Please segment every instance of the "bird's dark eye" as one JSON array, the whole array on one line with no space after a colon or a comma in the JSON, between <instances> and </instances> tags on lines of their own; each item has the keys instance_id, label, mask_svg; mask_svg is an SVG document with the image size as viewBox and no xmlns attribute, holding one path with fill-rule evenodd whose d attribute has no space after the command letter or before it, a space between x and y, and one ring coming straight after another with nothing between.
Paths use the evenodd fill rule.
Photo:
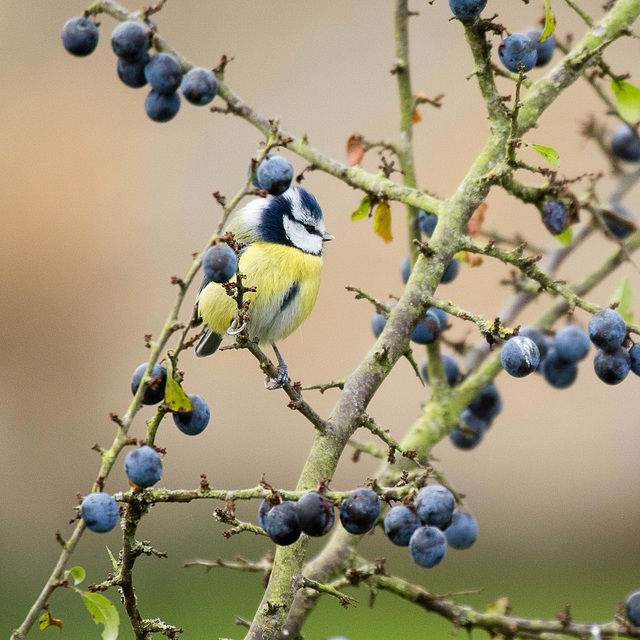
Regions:
<instances>
[{"instance_id":1,"label":"bird's dark eye","mask_svg":"<svg viewBox=\"0 0 640 640\"><path fill-rule=\"evenodd\" d=\"M312 234L316 232L316 230L314 226L309 224L305 224L307 225L304 225L307 232L312 233Z\"/></svg>"}]
</instances>

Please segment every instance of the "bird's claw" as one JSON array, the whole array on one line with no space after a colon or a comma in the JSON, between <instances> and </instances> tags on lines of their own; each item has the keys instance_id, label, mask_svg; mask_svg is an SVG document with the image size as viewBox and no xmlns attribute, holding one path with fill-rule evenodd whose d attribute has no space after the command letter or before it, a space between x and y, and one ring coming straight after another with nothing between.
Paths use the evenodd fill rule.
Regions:
<instances>
[{"instance_id":1,"label":"bird's claw","mask_svg":"<svg viewBox=\"0 0 640 640\"><path fill-rule=\"evenodd\" d=\"M274 390L283 388L289 380L287 365L283 364L278 366L278 374L276 378L271 378L267 377L264 384L267 390Z\"/></svg>"}]
</instances>

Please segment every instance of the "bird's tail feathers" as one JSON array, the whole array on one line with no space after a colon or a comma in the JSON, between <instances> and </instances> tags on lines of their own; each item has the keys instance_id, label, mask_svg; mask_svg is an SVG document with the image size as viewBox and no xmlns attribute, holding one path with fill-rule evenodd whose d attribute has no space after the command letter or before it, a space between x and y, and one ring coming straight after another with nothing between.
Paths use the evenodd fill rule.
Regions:
<instances>
[{"instance_id":1,"label":"bird's tail feathers","mask_svg":"<svg viewBox=\"0 0 640 640\"><path fill-rule=\"evenodd\" d=\"M212 331L211 329L207 328L205 334L201 337L195 349L196 356L201 358L213 355L217 350L222 342L223 336Z\"/></svg>"}]
</instances>

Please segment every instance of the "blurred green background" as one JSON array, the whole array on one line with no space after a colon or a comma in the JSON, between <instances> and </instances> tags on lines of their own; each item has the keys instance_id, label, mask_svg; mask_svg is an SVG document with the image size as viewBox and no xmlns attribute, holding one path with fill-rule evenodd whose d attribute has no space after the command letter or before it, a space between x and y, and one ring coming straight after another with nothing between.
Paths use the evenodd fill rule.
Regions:
<instances>
[{"instance_id":1,"label":"blurred green background","mask_svg":"<svg viewBox=\"0 0 640 640\"><path fill-rule=\"evenodd\" d=\"M119 82L108 40L115 21L103 16L99 49L87 59L72 59L59 44L62 24L85 8L74 0L3 0L0 4L0 47L3 53L0 132L1 252L3 259L0 391L0 485L4 496L0 530L0 635L5 638L22 620L57 560L56 528L68 537L77 493L87 493L99 467L93 443L109 446L115 433L108 412L124 412L130 400L129 381L134 368L147 358L142 335L157 334L175 297L169 276L183 274L216 226L220 211L210 194L217 190L230 197L239 189L262 136L244 122L186 104L172 122L158 126L144 115L145 90L131 91ZM362 546L368 557L387 557L387 568L437 593L483 587L481 594L459 598L478 607L507 595L517 615L551 616L571 602L575 620L611 619L616 604L640 584L638 378L611 389L596 380L590 362L583 363L576 385L563 392L550 389L538 375L525 380L499 379L506 407L480 448L462 453L444 442L433 451L451 482L467 495L482 530L477 544L467 552L452 551L436 570L422 571L378 532ZM226 81L263 114L282 117L283 125L335 158L344 159L346 139L356 131L376 140L397 135L397 115L391 1L169 1L156 19L161 33L195 63L213 68L223 53L234 57ZM157 444L167 448L163 486L195 489L203 472L216 489L256 486L263 471L276 487L294 487L313 437L311 426L287 408L284 394L265 392L261 372L249 354L229 351L207 360L182 357L186 392L202 394L212 406L212 424L198 439L186 438L165 420ZM321 292L313 315L281 346L293 378L311 384L347 376L370 347L370 308L343 289L353 283L381 298L402 292L398 266L407 246L400 205L392 205L394 242L386 246L373 232L370 221L349 222L361 195L317 171L303 182L319 199L335 241L327 248ZM251 617L261 598L260 576L180 568L183 559L244 556L258 560L270 544L245 534L226 541L212 516L213 503L155 507L140 527L140 537L169 552L168 560L141 558L135 568L141 614L185 627L184 639L244 637L233 616ZM421 13L411 23L414 90L446 95L442 110L421 106L423 121L416 128L416 161L420 184L444 197L454 190L487 137L486 119L476 83L464 78L474 67L459 24L452 22L445 0L412 0L411 7ZM359 607L345 611L333 599L322 602L307 624L306 636L312 640L340 634L352 639L449 637L451 625L382 593L369 611L367 590L358 591ZM607 169L607 160L579 136L580 125L592 112L613 128L591 88L580 82L559 99L526 140L558 149L566 176ZM400 362L371 405L371 414L399 440L418 416L426 394L405 362ZM481 268L466 269L438 294L493 318L510 292L497 284L510 273L508 268L487 260ZM553 245L534 209L492 192L485 226ZM99 638L100 633L75 593L59 589L52 598L52 614L64 620L63 638ZM102 581L110 567L105 547L118 552L118 529L106 535L85 535L71 563L86 567L89 583ZM500 13L500 21L514 32L538 22L543 4L492 0L484 14ZM611 240L595 238L563 267L562 278L579 278L613 251ZM376 463L363 459L354 465L346 454L331 486L350 490L375 473ZM606 58L618 73L630 72L637 85L638 41L629 39L612 47ZM559 34L583 31L582 23L560 0L555 0ZM589 295L596 303L607 304L618 274ZM324 416L330 411L337 392L308 397ZM119 462L105 490L126 490L126 478ZM473 327L455 322L451 337L479 337ZM142 411L130 432L142 438L149 408ZM523 318L532 321L550 302L544 295ZM640 296L636 269L625 265L636 297ZM589 0L580 6L600 17L601 1ZM256 505L241 505L240 517L254 520ZM379 158L372 152L363 164L375 172ZM133 637L123 612L120 638ZM638 194L634 190L624 204L637 210ZM605 178L597 189L605 197L612 182ZM540 162L530 149L523 149L524 160ZM298 172L305 163L287 153ZM511 94L514 87L504 80L500 92ZM195 290L184 309L187 318Z\"/></svg>"}]
</instances>

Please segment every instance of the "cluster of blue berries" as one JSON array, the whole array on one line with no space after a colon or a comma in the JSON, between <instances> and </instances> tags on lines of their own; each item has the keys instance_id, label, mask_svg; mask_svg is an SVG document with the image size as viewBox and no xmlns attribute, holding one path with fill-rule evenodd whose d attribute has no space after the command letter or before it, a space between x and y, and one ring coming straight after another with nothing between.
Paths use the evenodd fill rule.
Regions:
<instances>
[{"instance_id":1,"label":"cluster of blue berries","mask_svg":"<svg viewBox=\"0 0 640 640\"><path fill-rule=\"evenodd\" d=\"M430 307L417 325L412 335L411 340L416 343L423 345L430 344L436 340L440 334L447 326L447 314L442 310L435 307ZM372 317L371 325L374 336L378 338L386 325L387 318L383 313L375 312ZM396 304L393 302L389 302L388 307L393 308Z\"/></svg>"},{"instance_id":2,"label":"cluster of blue berries","mask_svg":"<svg viewBox=\"0 0 640 640\"><path fill-rule=\"evenodd\" d=\"M498 47L498 54L501 62L506 69L514 73L518 73L521 65L526 73L534 68L546 65L552 57L555 47L555 39L553 35L548 36L543 42L539 41L543 30L538 27L532 27L521 33L515 33L507 36Z\"/></svg>"},{"instance_id":3,"label":"cluster of blue berries","mask_svg":"<svg viewBox=\"0 0 640 640\"><path fill-rule=\"evenodd\" d=\"M152 87L145 101L145 109L148 116L156 122L168 122L179 112L181 101L177 91L179 87L185 99L194 105L201 106L211 103L217 92L218 82L213 72L203 68L193 68L184 75L182 65L170 54L160 52L150 57L148 52L152 42L152 35L150 29L140 22L131 20L120 23L112 32L111 43L114 53L118 56L117 69L118 76L124 84L132 88L141 88L148 84ZM93 52L98 44L99 34L97 25L86 17L75 17L66 22L62 31L62 42L66 50L77 56L86 56Z\"/></svg>"},{"instance_id":4,"label":"cluster of blue berries","mask_svg":"<svg viewBox=\"0 0 640 640\"><path fill-rule=\"evenodd\" d=\"M181 411L173 413L173 421L182 433L192 436L202 433L210 421L210 410L208 404L201 396L193 394L188 396L192 403L193 411ZM151 372L151 383L146 389L141 401L143 405L156 405L164 399L167 376L166 368L156 363ZM136 394L149 363L143 363L135 369L131 382L131 390L134 396Z\"/></svg>"},{"instance_id":5,"label":"cluster of blue berries","mask_svg":"<svg viewBox=\"0 0 640 640\"><path fill-rule=\"evenodd\" d=\"M455 447L464 450L469 450L474 448L480 443L496 417L502 409L502 400L496 385L491 383L480 392L460 415L459 426L453 429L449 434L450 440Z\"/></svg>"},{"instance_id":6,"label":"cluster of blue berries","mask_svg":"<svg viewBox=\"0 0 640 640\"><path fill-rule=\"evenodd\" d=\"M286 546L295 543L303 532L315 538L326 535L332 528L335 520L334 506L327 498L317 491L311 491L300 498L297 503L290 501L277 501L263 500L258 511L258 520L259 524L273 542L281 546ZM377 493L371 492L379 500Z\"/></svg>"},{"instance_id":7,"label":"cluster of blue berries","mask_svg":"<svg viewBox=\"0 0 640 640\"><path fill-rule=\"evenodd\" d=\"M627 333L626 325L622 316L614 309L603 309L594 314L589 322L588 332L591 342L598 348L594 361L594 368L597 376L607 384L614 385L621 383L627 376L630 370L640 376L640 343L633 345L629 351L623 347Z\"/></svg>"},{"instance_id":8,"label":"cluster of blue berries","mask_svg":"<svg viewBox=\"0 0 640 640\"><path fill-rule=\"evenodd\" d=\"M533 328L526 329L531 332L529 336L536 342L541 354L541 363L538 370L552 387L562 389L571 386L577 378L578 363L586 357L590 349L590 345L587 334L580 328L574 325L568 325L559 330L551 341L540 331Z\"/></svg>"},{"instance_id":9,"label":"cluster of blue berries","mask_svg":"<svg viewBox=\"0 0 640 640\"><path fill-rule=\"evenodd\" d=\"M144 445L131 450L125 458L125 472L130 483L135 487L147 488L156 484L162 476L162 462L158 453L152 446ZM111 531L117 524L119 517L119 509L116 501L110 494L102 492L94 492L84 498L81 505L81 516L85 524L90 530L100 533ZM179 430L186 435L197 435L203 432L210 420L210 409L203 397L196 395L189 395L194 410L187 412L183 411L173 413L173 420ZM166 368L156 363L152 369L150 385L146 389L141 401L146 405L158 404L164 399L167 376ZM142 363L134 372L131 383L132 394L137 393L149 363Z\"/></svg>"},{"instance_id":10,"label":"cluster of blue berries","mask_svg":"<svg viewBox=\"0 0 640 640\"><path fill-rule=\"evenodd\" d=\"M397 505L388 510L384 518L384 530L391 542L399 546L408 546L414 562L423 567L432 567L438 565L446 553L447 543L457 549L466 549L474 543L477 536L478 528L476 521L466 512L455 511L455 500L453 494L442 485L436 484L420 489L412 505ZM300 498L297 504L291 501L263 500L258 509L258 522L274 543L283 546L293 544L302 533L315 537L323 536L331 530L335 521L334 506L326 497L316 491L310 491ZM372 530L378 521L381 511L381 500L376 492L368 488L358 488L341 502L339 515L341 524L348 533L361 536Z\"/></svg>"},{"instance_id":11,"label":"cluster of blue berries","mask_svg":"<svg viewBox=\"0 0 640 640\"><path fill-rule=\"evenodd\" d=\"M571 386L577 378L577 366L588 354L590 347L590 341L598 348L594 360L594 368L597 376L604 382L611 385L618 384L624 380L630 371L640 375L640 343L632 346L628 351L623 345L627 336L626 324L622 316L614 309L604 309L592 315L588 327L588 334L578 327L573 325L565 326L556 333L552 340L533 327L525 327L520 330L520 335L509 339L502 348L501 359L504 370L516 377L527 375L537 369L551 386L561 389Z\"/></svg>"},{"instance_id":12,"label":"cluster of blue berries","mask_svg":"<svg viewBox=\"0 0 640 640\"><path fill-rule=\"evenodd\" d=\"M448 545L456 549L467 549L475 542L478 532L478 524L469 513L455 510L455 500L453 495L444 485L434 484L420 489L411 505L398 505L391 508L384 517L384 530L390 541L399 546L408 546L412 560L421 567L431 568L439 564L445 556Z\"/></svg>"},{"instance_id":13,"label":"cluster of blue berries","mask_svg":"<svg viewBox=\"0 0 640 640\"><path fill-rule=\"evenodd\" d=\"M130 483L135 487L146 488L154 485L160 480L162 473L162 463L158 452L152 447L145 445L129 451L125 459L125 472ZM81 516L86 526L92 531L99 533L105 533L111 531L116 525L119 519L119 508L115 499L110 494L103 492L94 492L86 496L81 503Z\"/></svg>"},{"instance_id":14,"label":"cluster of blue berries","mask_svg":"<svg viewBox=\"0 0 640 640\"><path fill-rule=\"evenodd\" d=\"M637 163L640 162L640 139L634 129L626 124L621 124L614 131L611 137L610 144L612 154L616 157L624 161ZM619 239L624 239L632 232L632 227L612 218L605 217L605 223L614 236ZM633 222L633 215L629 210L617 203L612 203L611 207L614 213L621 218Z\"/></svg>"}]
</instances>

